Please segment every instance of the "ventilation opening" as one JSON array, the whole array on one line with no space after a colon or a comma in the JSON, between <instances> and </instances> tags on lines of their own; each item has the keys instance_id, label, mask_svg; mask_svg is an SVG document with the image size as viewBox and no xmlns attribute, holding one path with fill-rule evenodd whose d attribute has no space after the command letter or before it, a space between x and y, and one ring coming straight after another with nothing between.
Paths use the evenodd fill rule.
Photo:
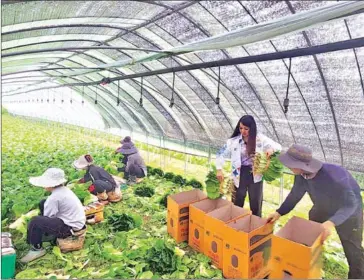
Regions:
<instances>
[{"instance_id":1,"label":"ventilation opening","mask_svg":"<svg viewBox=\"0 0 364 280\"><path fill-rule=\"evenodd\" d=\"M211 244L211 248L214 253L217 253L217 244L214 240Z\"/></svg>"}]
</instances>

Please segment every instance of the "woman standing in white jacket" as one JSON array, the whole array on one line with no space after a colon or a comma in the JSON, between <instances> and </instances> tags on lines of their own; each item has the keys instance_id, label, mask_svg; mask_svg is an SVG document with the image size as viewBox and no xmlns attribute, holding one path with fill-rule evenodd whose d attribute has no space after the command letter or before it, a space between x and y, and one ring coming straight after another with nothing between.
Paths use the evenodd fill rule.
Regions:
<instances>
[{"instance_id":1,"label":"woman standing in white jacket","mask_svg":"<svg viewBox=\"0 0 364 280\"><path fill-rule=\"evenodd\" d=\"M252 173L252 167L255 153L260 153L264 152L268 155L281 150L281 145L275 142L264 135L257 132L256 122L253 117L249 115L244 115L239 121L232 135L227 141L225 145L218 151L216 161L217 173L217 177L220 182L224 182L224 176L222 170L226 158L230 158L232 165L232 176L234 184L237 188L236 197L234 204L237 206L243 207L244 205L246 194L249 193L250 208L253 214L261 217L263 196L263 188L262 175Z\"/></svg>"}]
</instances>

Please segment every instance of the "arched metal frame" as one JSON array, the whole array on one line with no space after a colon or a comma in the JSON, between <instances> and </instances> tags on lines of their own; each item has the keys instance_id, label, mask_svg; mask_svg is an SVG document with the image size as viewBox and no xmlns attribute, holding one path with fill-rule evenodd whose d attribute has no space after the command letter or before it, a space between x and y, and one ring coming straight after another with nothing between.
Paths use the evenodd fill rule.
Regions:
<instances>
[{"instance_id":1,"label":"arched metal frame","mask_svg":"<svg viewBox=\"0 0 364 280\"><path fill-rule=\"evenodd\" d=\"M46 30L50 28L79 27L91 27L100 28L100 32L105 28L119 29L121 32L103 42L90 40L82 40L86 43L95 43L99 46L102 45L106 46L115 39L130 34L137 36L146 42L154 46L157 52L161 47L145 38L138 33L138 29L143 28L148 28L148 26L153 24L160 28L164 27L158 25L159 21L164 18L173 14L177 14L191 23L193 27L208 38L212 35L186 13L185 10L193 5L197 5L205 9L226 31L230 29L223 24L221 20L217 17L208 9L199 2L184 2L181 4L177 4L172 7L160 2L147 1L147 3L159 6L165 9L158 15L130 29L124 29L120 27L106 24L91 24L48 26L33 28L29 28L26 30L19 30L8 32L2 35L33 31L34 30ZM316 56L313 57L323 85L334 123L340 157L340 163L344 165L344 158L340 131L333 103L328 86L325 79L325 74ZM259 96L259 92L255 87L254 83L250 82L243 70L236 66L236 70L240 73L241 77L249 86L251 91L255 96L265 114L268 121L273 130L276 139L281 140L278 133L279 129L274 119L270 116L269 111L264 104L265 101ZM300 87L299 82L295 78L294 74L291 75L293 83L296 87L313 125L324 159L326 158L325 145L318 129L309 105L305 99L304 93ZM84 51L76 51L69 57L61 59L42 68L43 72L52 77L52 75L46 72L52 71L72 69L69 67L57 67L47 68L53 65L61 65L57 63L64 61L75 63L71 58L81 54L97 59L88 54ZM231 89L229 84L222 79L221 84L223 88L222 95L224 91L235 98L234 103L240 105L242 110L246 111L254 111L246 102ZM191 114L198 124L207 134L209 128L204 126L199 120L203 120L203 117L198 110L194 110L193 104L185 102L181 99L184 105L188 110L187 114ZM256 65L274 96L280 108L283 107L276 91L273 87L269 78L261 67L256 62ZM364 94L364 85L357 51L353 49L356 63L356 67L359 73L361 89ZM214 98L214 93L202 85L202 81L190 71L189 74L212 99ZM216 72L212 70L202 70L203 74L211 80L217 81ZM285 118L294 142L297 135L289 123L295 120L281 114ZM224 108L220 108L220 114L230 126L234 125L228 114L224 114ZM250 11L244 4L239 1L238 2L252 19L258 23L254 16L254 12ZM28 47L39 45L35 43L34 44L19 46L10 48L6 51L22 48L25 52ZM12 73L3 75L6 81L4 86L17 78L12 78ZM306 32L302 32L308 46L312 45L309 36ZM295 11L290 1L285 1L289 10L294 14ZM346 20L344 20L350 40L352 37L351 32ZM173 63L179 65L178 59L184 59L184 56L173 58ZM158 77L159 80L170 89L170 83ZM269 42L276 52L280 52L271 39ZM170 33L168 34L183 45L184 41L179 40L178 36L174 36ZM138 118L132 114L132 107L127 113L135 120ZM198 53L193 56L202 61L206 61ZM261 121L261 125L265 126L267 131L271 132L265 121ZM140 65L146 69L151 69L146 62ZM228 52L223 50L222 55L226 57L231 57ZM116 52L128 55L128 51L117 50ZM58 40L54 42L62 43L71 42L67 40ZM106 94L115 97L115 94L107 90ZM232 111L237 115L239 114L231 104ZM19 71L19 73L29 73L33 71L26 70L24 71ZM25 83L32 82L32 80L22 79ZM115 74L123 75L123 73L117 70ZM288 69L287 64L282 60L284 67ZM162 60L158 62L167 67ZM249 56L249 51L245 48L243 48ZM13 1L13 5L21 1ZM71 79L77 81L82 81L82 79L75 79ZM101 55L108 56L103 51ZM12 6L8 3L4 7ZM43 42L40 44L47 44L50 42ZM136 88L137 83L131 87ZM194 89L188 85L191 91ZM151 84L150 87L157 88ZM185 111L181 106L180 110ZM148 90L152 91L154 89L150 88ZM210 112L215 112L210 108ZM231 102L229 98L228 103ZM63 71L58 73L64 73ZM163 31L168 32L168 30Z\"/></svg>"}]
</instances>

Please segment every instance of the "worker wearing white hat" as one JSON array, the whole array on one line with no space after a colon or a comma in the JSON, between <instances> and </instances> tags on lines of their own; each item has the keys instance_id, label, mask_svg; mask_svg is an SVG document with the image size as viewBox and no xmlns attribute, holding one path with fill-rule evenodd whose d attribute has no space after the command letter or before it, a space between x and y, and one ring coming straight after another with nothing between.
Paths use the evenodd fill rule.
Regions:
<instances>
[{"instance_id":1,"label":"worker wearing white hat","mask_svg":"<svg viewBox=\"0 0 364 280\"><path fill-rule=\"evenodd\" d=\"M32 218L28 225L27 236L27 242L32 246L28 254L21 259L21 262L29 262L39 258L46 254L46 250L42 248L42 242L43 236L48 234L57 238L65 238L71 236L73 231L79 231L85 228L86 219L82 203L80 201L76 195L68 188L63 185L67 181L63 170L58 168L49 168L40 177L32 177L28 180L32 185L43 188L52 194L44 201L42 201L40 205L41 215Z\"/></svg>"}]
</instances>

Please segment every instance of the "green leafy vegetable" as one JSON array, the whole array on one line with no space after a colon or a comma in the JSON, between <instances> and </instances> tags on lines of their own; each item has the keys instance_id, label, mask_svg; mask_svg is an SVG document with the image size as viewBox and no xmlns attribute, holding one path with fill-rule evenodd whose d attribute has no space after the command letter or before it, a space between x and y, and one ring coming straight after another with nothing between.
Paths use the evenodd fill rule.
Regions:
<instances>
[{"instance_id":1,"label":"green leafy vegetable","mask_svg":"<svg viewBox=\"0 0 364 280\"><path fill-rule=\"evenodd\" d=\"M155 168L151 170L151 175L155 175L161 177L163 177L164 173L161 169L157 168Z\"/></svg>"},{"instance_id":2,"label":"green leafy vegetable","mask_svg":"<svg viewBox=\"0 0 364 280\"><path fill-rule=\"evenodd\" d=\"M177 184L182 186L186 184L186 179L185 179L180 175L176 175L172 180L173 183Z\"/></svg>"},{"instance_id":3,"label":"green leafy vegetable","mask_svg":"<svg viewBox=\"0 0 364 280\"><path fill-rule=\"evenodd\" d=\"M153 196L155 192L153 188L149 186L144 185L140 185L135 188L134 194L138 196L145 197L151 197Z\"/></svg>"},{"instance_id":4,"label":"green leafy vegetable","mask_svg":"<svg viewBox=\"0 0 364 280\"><path fill-rule=\"evenodd\" d=\"M189 185L193 187L194 188L202 190L203 188L202 183L200 182L195 179L192 179L185 184L188 185Z\"/></svg>"},{"instance_id":5,"label":"green leafy vegetable","mask_svg":"<svg viewBox=\"0 0 364 280\"><path fill-rule=\"evenodd\" d=\"M89 203L93 201L92 196L92 194L88 191L88 187L89 187L91 183L87 183L83 184L76 184L72 189L72 190L84 205L88 205Z\"/></svg>"},{"instance_id":6,"label":"green leafy vegetable","mask_svg":"<svg viewBox=\"0 0 364 280\"><path fill-rule=\"evenodd\" d=\"M108 222L112 227L114 231L129 231L140 226L142 222L140 221L142 221L140 217L133 215L129 215L124 213L122 214L114 214L108 217Z\"/></svg>"},{"instance_id":7,"label":"green leafy vegetable","mask_svg":"<svg viewBox=\"0 0 364 280\"><path fill-rule=\"evenodd\" d=\"M207 194L208 198L212 199L216 199L220 197L221 196L220 191L220 184L216 176L216 168L213 168L208 174L205 181Z\"/></svg>"},{"instance_id":8,"label":"green leafy vegetable","mask_svg":"<svg viewBox=\"0 0 364 280\"><path fill-rule=\"evenodd\" d=\"M174 248L172 248L169 244L162 240L157 240L149 250L147 251L146 260L148 264L151 271L155 273L165 274L166 273L170 273L176 270L177 266L177 257L174 252Z\"/></svg>"},{"instance_id":9,"label":"green leafy vegetable","mask_svg":"<svg viewBox=\"0 0 364 280\"><path fill-rule=\"evenodd\" d=\"M168 197L171 193L172 192L168 192L164 195L163 195L159 202L160 204L161 205L165 207L166 209L167 205L167 201Z\"/></svg>"},{"instance_id":10,"label":"green leafy vegetable","mask_svg":"<svg viewBox=\"0 0 364 280\"><path fill-rule=\"evenodd\" d=\"M167 172L164 174L164 178L167 180L168 180L172 181L175 176L175 174L171 172Z\"/></svg>"}]
</instances>

